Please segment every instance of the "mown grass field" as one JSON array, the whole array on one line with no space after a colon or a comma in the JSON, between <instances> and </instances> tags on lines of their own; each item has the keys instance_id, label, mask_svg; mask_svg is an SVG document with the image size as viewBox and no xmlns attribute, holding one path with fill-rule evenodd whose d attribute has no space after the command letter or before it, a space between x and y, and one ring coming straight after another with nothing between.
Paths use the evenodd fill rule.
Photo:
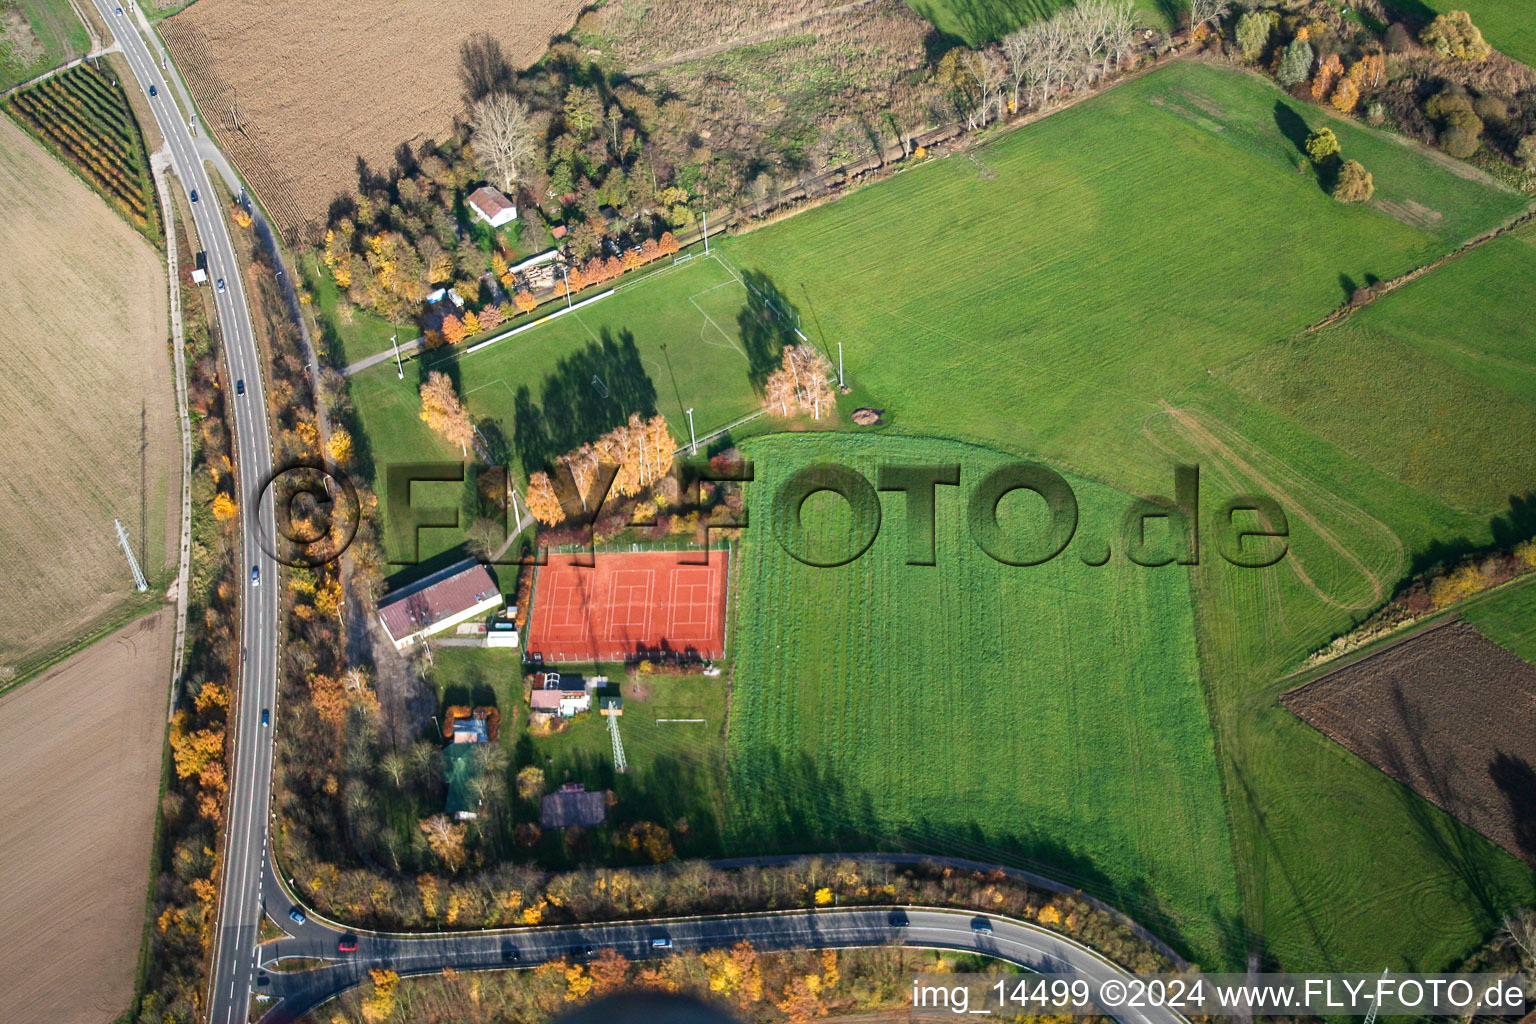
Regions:
<instances>
[{"instance_id":1,"label":"mown grass field","mask_svg":"<svg viewBox=\"0 0 1536 1024\"><path fill-rule=\"evenodd\" d=\"M1125 476L1127 439L1169 397L1215 368L1321 318L1360 284L1400 274L1524 208L1524 197L1463 176L1415 149L1291 100L1253 75L1189 62L1141 78L990 144L975 154L982 167L956 155L911 169L886 184L721 246L744 271L762 273L802 307L813 306L829 338L843 339L851 377L896 406L897 421L910 428L1029 448L1101 475ZM1334 126L1345 151L1374 171L1378 192L1373 206L1344 207L1332 200L1301 159L1297 140L1323 122Z\"/></svg>"},{"instance_id":2,"label":"mown grass field","mask_svg":"<svg viewBox=\"0 0 1536 1024\"><path fill-rule=\"evenodd\" d=\"M1074 481L1081 507L1079 541L1050 564L1025 569L995 562L975 545L965 526L964 501L974 483L1006 459L996 451L935 439L802 434L758 437L745 446L757 469L738 585L737 655L730 738L731 851L903 845L1031 866L1105 896L1207 959L1221 946L1220 924L1237 918L1236 881L1211 733L1199 684L1186 571L1137 567L1120 558L1099 569L1085 565L1079 552L1115 539L1128 497L1098 484ZM962 487L940 489L936 567L906 566L904 498L887 496L879 538L857 562L834 569L809 567L791 558L776 541L769 495L794 471L823 459L854 468L874 482L879 464L960 463ZM846 530L846 516L836 499L815 498L804 507L809 532ZM1022 498L1004 500L1005 529L1029 529L1032 513Z\"/></svg>"},{"instance_id":3,"label":"mown grass field","mask_svg":"<svg viewBox=\"0 0 1536 1024\"><path fill-rule=\"evenodd\" d=\"M1529 580L1524 583L1513 586L1489 599L1466 609L1462 616L1486 636L1528 661L1536 663L1536 580Z\"/></svg>"},{"instance_id":4,"label":"mown grass field","mask_svg":"<svg viewBox=\"0 0 1536 1024\"><path fill-rule=\"evenodd\" d=\"M368 439L375 478L382 485L385 462L458 458L459 454L420 421L419 382L432 370L448 373L495 451L504 452L517 480L625 420L631 412L665 415L679 444L688 441L687 409L693 408L696 431L701 436L755 411L759 404L752 381L753 353L763 352L765 321L752 311L747 291L724 265L703 258L642 280L595 304L468 355L439 349L408 365L403 381L390 361L353 376L350 390ZM463 538L439 531L438 542L451 546ZM425 488L442 486L445 501L457 494L451 485L420 485ZM606 397L591 381L600 378Z\"/></svg>"}]
</instances>

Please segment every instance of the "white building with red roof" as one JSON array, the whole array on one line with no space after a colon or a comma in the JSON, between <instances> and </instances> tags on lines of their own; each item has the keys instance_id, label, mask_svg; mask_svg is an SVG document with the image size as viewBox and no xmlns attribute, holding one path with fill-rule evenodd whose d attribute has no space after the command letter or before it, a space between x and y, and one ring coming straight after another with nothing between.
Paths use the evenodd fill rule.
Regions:
<instances>
[{"instance_id":1,"label":"white building with red roof","mask_svg":"<svg viewBox=\"0 0 1536 1024\"><path fill-rule=\"evenodd\" d=\"M474 215L494 228L510 222L517 218L517 209L515 203L498 190L488 185L476 189L467 199L467 205Z\"/></svg>"}]
</instances>

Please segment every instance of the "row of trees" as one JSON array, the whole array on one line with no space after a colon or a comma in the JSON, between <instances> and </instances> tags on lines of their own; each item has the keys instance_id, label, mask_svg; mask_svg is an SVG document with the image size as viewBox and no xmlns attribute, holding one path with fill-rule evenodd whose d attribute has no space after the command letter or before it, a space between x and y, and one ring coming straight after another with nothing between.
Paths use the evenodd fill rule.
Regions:
<instances>
[{"instance_id":1,"label":"row of trees","mask_svg":"<svg viewBox=\"0 0 1536 1024\"><path fill-rule=\"evenodd\" d=\"M1051 17L1030 23L1004 37L997 47L971 50L958 46L942 56L936 71L937 79L949 89L956 107L972 130L1030 106L1040 108L1058 95L1087 88L1133 63L1138 24L1131 0L1090 0L1061 9Z\"/></svg>"},{"instance_id":2,"label":"row of trees","mask_svg":"<svg viewBox=\"0 0 1536 1024\"><path fill-rule=\"evenodd\" d=\"M1393 23L1381 38L1359 24L1343 21L1331 7L1313 5L1300 15L1275 9L1252 9L1238 18L1232 30L1237 52L1244 61L1256 64L1265 61L1281 86L1347 114L1362 113L1373 125L1393 120L1399 129L1437 145L1454 157L1470 160L1487 143L1491 154L1536 170L1536 76L1528 69L1493 52L1465 11L1449 11L1436 16L1414 38L1401 23Z\"/></svg>"},{"instance_id":3,"label":"row of trees","mask_svg":"<svg viewBox=\"0 0 1536 1024\"><path fill-rule=\"evenodd\" d=\"M132 1015L139 1024L193 1024L201 1019L204 970L214 923L219 860L215 854L228 791L226 742L236 639L233 629L240 587L232 516L219 514L219 499L233 469L225 390L220 387L220 353L201 291L190 282L190 259L183 259L183 315L187 351L189 408L198 429L192 463L193 509L214 508L214 516L194 515L183 682L177 698L168 737L171 759L159 807L160 818L144 992Z\"/></svg>"},{"instance_id":4,"label":"row of trees","mask_svg":"<svg viewBox=\"0 0 1536 1024\"><path fill-rule=\"evenodd\" d=\"M673 465L676 446L665 417L660 414L647 418L633 412L627 421L599 438L557 458L556 463L572 482L583 511L588 510L604 467L612 467L613 476L606 494L621 498L631 497L667 477ZM530 514L546 525L555 525L567 518L567 509L548 473L541 471L530 474L528 501Z\"/></svg>"}]
</instances>

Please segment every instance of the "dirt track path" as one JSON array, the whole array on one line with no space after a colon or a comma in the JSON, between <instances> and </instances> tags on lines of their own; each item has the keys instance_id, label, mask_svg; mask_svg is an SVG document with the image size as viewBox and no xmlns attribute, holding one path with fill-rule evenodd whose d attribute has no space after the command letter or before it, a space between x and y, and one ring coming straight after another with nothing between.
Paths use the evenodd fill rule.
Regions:
<instances>
[{"instance_id":1,"label":"dirt track path","mask_svg":"<svg viewBox=\"0 0 1536 1024\"><path fill-rule=\"evenodd\" d=\"M1386 585L1382 574L1372 571L1361 559L1351 552L1321 520L1299 500L1293 490L1282 486L1223 441L1190 410L1175 408L1165 401L1160 404L1179 433L1197 448L1251 482L1286 508L1288 514L1300 519L1326 544L1336 552L1366 580L1371 590L1371 599L1362 602L1346 603L1327 594L1311 577L1296 557L1287 558L1287 563L1300 581L1322 601L1334 607L1350 611L1368 610L1379 605L1386 596ZM1360 517L1378 527L1392 539L1401 555L1402 546L1395 533L1378 520L1360 510Z\"/></svg>"}]
</instances>

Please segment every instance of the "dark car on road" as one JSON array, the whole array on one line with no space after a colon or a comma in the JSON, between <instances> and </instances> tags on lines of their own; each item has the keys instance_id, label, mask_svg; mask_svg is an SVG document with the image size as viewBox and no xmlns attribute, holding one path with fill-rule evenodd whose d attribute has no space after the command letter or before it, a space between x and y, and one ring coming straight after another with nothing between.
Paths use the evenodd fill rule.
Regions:
<instances>
[{"instance_id":1,"label":"dark car on road","mask_svg":"<svg viewBox=\"0 0 1536 1024\"><path fill-rule=\"evenodd\" d=\"M157 94L157 89L155 85L150 85L149 88L148 93L151 98L155 97Z\"/></svg>"},{"instance_id":2,"label":"dark car on road","mask_svg":"<svg viewBox=\"0 0 1536 1024\"><path fill-rule=\"evenodd\" d=\"M263 708L261 712L261 726L266 727L270 725L270 716L269 709Z\"/></svg>"},{"instance_id":3,"label":"dark car on road","mask_svg":"<svg viewBox=\"0 0 1536 1024\"><path fill-rule=\"evenodd\" d=\"M237 379L236 386L236 396L243 396L245 393L245 387L243 379Z\"/></svg>"},{"instance_id":4,"label":"dark car on road","mask_svg":"<svg viewBox=\"0 0 1536 1024\"><path fill-rule=\"evenodd\" d=\"M190 200L193 204L198 202L198 194L196 189L192 189L190 192Z\"/></svg>"},{"instance_id":5,"label":"dark car on road","mask_svg":"<svg viewBox=\"0 0 1536 1024\"><path fill-rule=\"evenodd\" d=\"M892 928L903 929L909 926L909 919L907 913L903 910L892 910L888 916L888 925Z\"/></svg>"},{"instance_id":6,"label":"dark car on road","mask_svg":"<svg viewBox=\"0 0 1536 1024\"><path fill-rule=\"evenodd\" d=\"M518 948L509 941L504 941L501 946L501 959L505 962L517 962L520 958L520 954Z\"/></svg>"},{"instance_id":7,"label":"dark car on road","mask_svg":"<svg viewBox=\"0 0 1536 1024\"><path fill-rule=\"evenodd\" d=\"M972 920L971 925L974 932L980 935L991 935L993 931L991 922L986 917L978 916Z\"/></svg>"}]
</instances>

